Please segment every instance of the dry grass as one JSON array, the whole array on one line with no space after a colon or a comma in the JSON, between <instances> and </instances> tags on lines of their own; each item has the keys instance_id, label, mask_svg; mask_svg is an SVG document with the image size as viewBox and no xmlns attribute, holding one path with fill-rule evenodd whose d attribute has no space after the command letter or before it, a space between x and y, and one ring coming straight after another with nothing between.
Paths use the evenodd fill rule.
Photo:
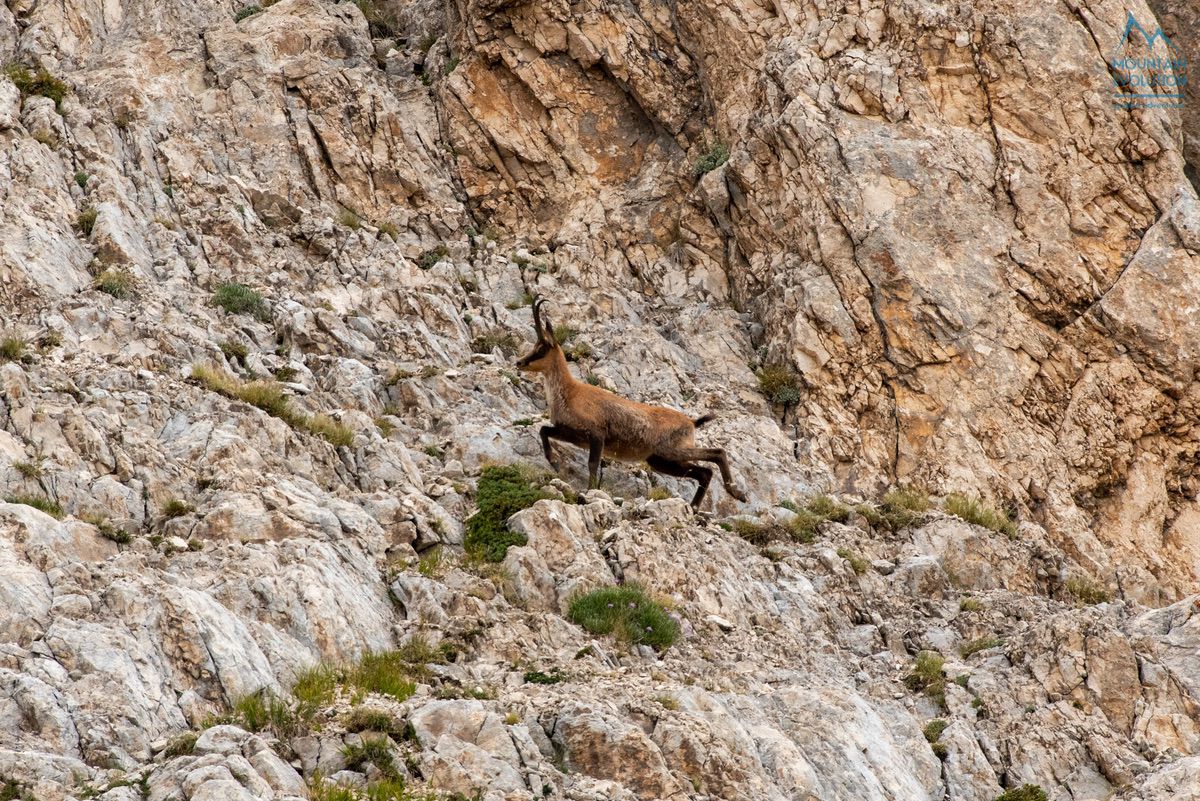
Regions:
<instances>
[{"instance_id":1,"label":"dry grass","mask_svg":"<svg viewBox=\"0 0 1200 801\"><path fill-rule=\"evenodd\" d=\"M321 437L336 446L350 446L353 441L353 432L348 427L324 414L309 415L292 407L281 386L274 382L266 381L243 381L214 366L198 364L192 366L191 378L209 390L252 405L285 422L293 427Z\"/></svg>"}]
</instances>

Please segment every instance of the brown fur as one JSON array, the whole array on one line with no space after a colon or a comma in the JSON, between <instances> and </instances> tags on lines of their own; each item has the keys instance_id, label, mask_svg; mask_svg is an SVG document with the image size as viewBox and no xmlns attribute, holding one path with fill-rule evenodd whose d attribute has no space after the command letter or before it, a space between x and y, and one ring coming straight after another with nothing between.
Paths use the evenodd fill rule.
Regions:
<instances>
[{"instance_id":1,"label":"brown fur","mask_svg":"<svg viewBox=\"0 0 1200 801\"><path fill-rule=\"evenodd\" d=\"M708 461L718 465L726 491L735 498L744 502L747 497L733 484L726 455L722 448L697 448L694 438L696 427L711 419L711 414L694 419L679 411L629 400L601 388L576 380L572 375L562 349L554 340L549 321L543 326L539 312L542 298L534 303L534 321L539 340L534 350L516 363L520 370L542 374L551 424L540 429L546 459L557 468L549 440L556 439L589 449L589 487L598 486L601 456L632 462L644 461L654 470L672 476L692 478L700 484L691 505L698 509L712 476L712 469L691 462Z\"/></svg>"}]
</instances>

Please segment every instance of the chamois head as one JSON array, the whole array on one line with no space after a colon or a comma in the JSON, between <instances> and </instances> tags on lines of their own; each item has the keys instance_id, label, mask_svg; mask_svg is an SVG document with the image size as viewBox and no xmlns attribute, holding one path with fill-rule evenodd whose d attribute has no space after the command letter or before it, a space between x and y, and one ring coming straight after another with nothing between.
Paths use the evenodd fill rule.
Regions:
<instances>
[{"instance_id":1,"label":"chamois head","mask_svg":"<svg viewBox=\"0 0 1200 801\"><path fill-rule=\"evenodd\" d=\"M548 318L543 322L540 311L541 305L545 302L545 298L539 297L534 300L532 308L533 319L537 340L533 351L516 362L518 369L530 372L545 372L550 370L555 360L555 352L562 350L554 338L553 327Z\"/></svg>"}]
</instances>

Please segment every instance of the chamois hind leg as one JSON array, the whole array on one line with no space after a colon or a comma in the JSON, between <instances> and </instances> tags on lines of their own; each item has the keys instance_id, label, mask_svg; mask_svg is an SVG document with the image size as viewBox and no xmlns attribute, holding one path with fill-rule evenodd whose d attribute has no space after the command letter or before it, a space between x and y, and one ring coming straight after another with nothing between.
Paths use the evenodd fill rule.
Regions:
<instances>
[{"instance_id":1,"label":"chamois hind leg","mask_svg":"<svg viewBox=\"0 0 1200 801\"><path fill-rule=\"evenodd\" d=\"M593 489L598 488L600 483L599 474L604 443L602 439L593 436L588 438L589 454L589 489Z\"/></svg>"},{"instance_id":2,"label":"chamois hind leg","mask_svg":"<svg viewBox=\"0 0 1200 801\"><path fill-rule=\"evenodd\" d=\"M705 495L713 474L711 469L700 465L690 464L679 461L658 456L649 456L646 461L648 465L657 472L676 477L689 478L698 481L698 487L696 493L691 502L692 508L697 511Z\"/></svg>"},{"instance_id":3,"label":"chamois hind leg","mask_svg":"<svg viewBox=\"0 0 1200 801\"><path fill-rule=\"evenodd\" d=\"M705 461L715 463L721 472L722 482L727 493L738 501L747 502L747 495L734 484L725 450L720 448L704 448L694 447L681 449L675 457L680 461Z\"/></svg>"}]
</instances>

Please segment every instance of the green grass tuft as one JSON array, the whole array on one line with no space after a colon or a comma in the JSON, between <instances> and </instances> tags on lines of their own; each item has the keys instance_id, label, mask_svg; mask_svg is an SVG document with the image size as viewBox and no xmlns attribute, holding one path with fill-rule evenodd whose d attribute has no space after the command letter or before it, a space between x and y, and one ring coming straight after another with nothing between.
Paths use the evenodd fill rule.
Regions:
<instances>
[{"instance_id":1,"label":"green grass tuft","mask_svg":"<svg viewBox=\"0 0 1200 801\"><path fill-rule=\"evenodd\" d=\"M13 494L5 497L6 503L26 505L37 509L61 521L64 515L62 507L55 501L45 496L29 494Z\"/></svg>"},{"instance_id":2,"label":"green grass tuft","mask_svg":"<svg viewBox=\"0 0 1200 801\"><path fill-rule=\"evenodd\" d=\"M960 612L975 612L982 611L984 607L983 603L978 599L971 597L966 597L960 603Z\"/></svg>"},{"instance_id":3,"label":"green grass tuft","mask_svg":"<svg viewBox=\"0 0 1200 801\"><path fill-rule=\"evenodd\" d=\"M556 667L551 669L548 673L538 670L525 671L523 678L525 682L529 683L549 685L559 683L567 680L567 675L558 668Z\"/></svg>"},{"instance_id":4,"label":"green grass tuft","mask_svg":"<svg viewBox=\"0 0 1200 801\"><path fill-rule=\"evenodd\" d=\"M92 513L79 514L79 519L96 527L102 536L118 544L127 544L132 541L133 535L126 530L115 526L104 516Z\"/></svg>"},{"instance_id":5,"label":"green grass tuft","mask_svg":"<svg viewBox=\"0 0 1200 801\"><path fill-rule=\"evenodd\" d=\"M198 737L198 733L189 731L176 736L171 739L162 753L164 757L168 759L180 756L191 755Z\"/></svg>"},{"instance_id":6,"label":"green grass tuft","mask_svg":"<svg viewBox=\"0 0 1200 801\"><path fill-rule=\"evenodd\" d=\"M866 559L845 548L837 548L837 555L850 563L851 567L856 574L861 575L865 573L870 567L870 562Z\"/></svg>"},{"instance_id":7,"label":"green grass tuft","mask_svg":"<svg viewBox=\"0 0 1200 801\"><path fill-rule=\"evenodd\" d=\"M241 9L235 13L234 18L235 23L262 12L263 9L258 5L250 5Z\"/></svg>"},{"instance_id":8,"label":"green grass tuft","mask_svg":"<svg viewBox=\"0 0 1200 801\"><path fill-rule=\"evenodd\" d=\"M373 38L386 38L396 35L399 23L395 15L382 6L375 0L354 0L356 6L360 9L368 23L369 35Z\"/></svg>"},{"instance_id":9,"label":"green grass tuft","mask_svg":"<svg viewBox=\"0 0 1200 801\"><path fill-rule=\"evenodd\" d=\"M167 519L172 519L190 514L195 511L195 507L191 504L177 498L173 498L166 502L161 511L162 516Z\"/></svg>"},{"instance_id":10,"label":"green grass tuft","mask_svg":"<svg viewBox=\"0 0 1200 801\"><path fill-rule=\"evenodd\" d=\"M296 674L291 693L298 703L298 712L302 717L309 718L321 708L330 704L334 698L339 677L339 671L334 667L324 664L318 664L302 670Z\"/></svg>"},{"instance_id":11,"label":"green grass tuft","mask_svg":"<svg viewBox=\"0 0 1200 801\"><path fill-rule=\"evenodd\" d=\"M527 472L516 466L492 466L484 469L479 480L476 501L479 510L467 521L463 547L471 557L489 562L502 562L509 546L526 544L526 535L511 531L505 522L514 514L542 499L550 496L532 483Z\"/></svg>"},{"instance_id":12,"label":"green grass tuft","mask_svg":"<svg viewBox=\"0 0 1200 801\"><path fill-rule=\"evenodd\" d=\"M960 518L969 523L981 526L996 532L1004 534L1011 538L1017 535L1017 527L1015 522L1005 515L997 511L977 498L958 493L947 494L942 506L946 512Z\"/></svg>"},{"instance_id":13,"label":"green grass tuft","mask_svg":"<svg viewBox=\"0 0 1200 801\"><path fill-rule=\"evenodd\" d=\"M382 710L372 709L362 706L355 706L343 716L342 723L348 732L359 733L366 731L380 733L398 737L402 736L404 731L404 725L393 715Z\"/></svg>"},{"instance_id":14,"label":"green grass tuft","mask_svg":"<svg viewBox=\"0 0 1200 801\"><path fill-rule=\"evenodd\" d=\"M904 679L905 685L914 692L922 692L941 706L945 706L945 678L942 672L944 661L942 657L933 651L921 651L917 656L913 669Z\"/></svg>"},{"instance_id":15,"label":"green grass tuft","mask_svg":"<svg viewBox=\"0 0 1200 801\"><path fill-rule=\"evenodd\" d=\"M9 361L14 362L21 362L27 354L27 345L24 339L15 335L9 335L0 340L0 363Z\"/></svg>"},{"instance_id":16,"label":"green grass tuft","mask_svg":"<svg viewBox=\"0 0 1200 801\"><path fill-rule=\"evenodd\" d=\"M474 353L489 354L498 348L507 356L515 355L521 349L521 342L512 332L497 333L493 332L475 337L471 343L471 348Z\"/></svg>"},{"instance_id":17,"label":"green grass tuft","mask_svg":"<svg viewBox=\"0 0 1200 801\"><path fill-rule=\"evenodd\" d=\"M282 739L299 733L302 727L299 719L286 700L279 698L264 690L260 690L240 698L235 701L226 719L252 732L270 732Z\"/></svg>"},{"instance_id":18,"label":"green grass tuft","mask_svg":"<svg viewBox=\"0 0 1200 801\"><path fill-rule=\"evenodd\" d=\"M635 644L646 644L661 652L670 647L679 637L679 626L662 606L648 597L640 587L630 584L624 586L600 588L574 598L569 605L568 618L593 634L614 634L620 638Z\"/></svg>"},{"instance_id":19,"label":"green grass tuft","mask_svg":"<svg viewBox=\"0 0 1200 801\"><path fill-rule=\"evenodd\" d=\"M347 684L366 693L376 693L390 697L402 702L412 696L416 689L416 684L407 676L412 665L399 651L369 652L362 658L358 664L350 668L347 674Z\"/></svg>"},{"instance_id":20,"label":"green grass tuft","mask_svg":"<svg viewBox=\"0 0 1200 801\"><path fill-rule=\"evenodd\" d=\"M132 273L127 268L109 268L100 273L95 279L93 284L96 289L117 299L128 299L136 296L136 281Z\"/></svg>"},{"instance_id":21,"label":"green grass tuft","mask_svg":"<svg viewBox=\"0 0 1200 801\"><path fill-rule=\"evenodd\" d=\"M914 525L932 506L926 491L916 487L899 487L891 490L885 495L879 505L861 504L855 507L855 511L864 517L872 527L883 528L896 532Z\"/></svg>"},{"instance_id":22,"label":"green grass tuft","mask_svg":"<svg viewBox=\"0 0 1200 801\"><path fill-rule=\"evenodd\" d=\"M353 440L353 430L323 414L308 415L293 408L280 385L269 381L243 381L219 368L201 364L194 364L191 371L191 378L209 390L252 405L296 428L321 437L335 446L350 446Z\"/></svg>"},{"instance_id":23,"label":"green grass tuft","mask_svg":"<svg viewBox=\"0 0 1200 801\"><path fill-rule=\"evenodd\" d=\"M1003 639L993 636L988 636L969 641L960 646L959 652L962 658L966 659L978 652L1002 645L1004 643Z\"/></svg>"},{"instance_id":24,"label":"green grass tuft","mask_svg":"<svg viewBox=\"0 0 1200 801\"><path fill-rule=\"evenodd\" d=\"M211 301L213 305L220 307L230 314L244 314L264 322L269 322L271 318L269 309L262 295L244 284L230 282L221 284L216 288Z\"/></svg>"}]
</instances>

